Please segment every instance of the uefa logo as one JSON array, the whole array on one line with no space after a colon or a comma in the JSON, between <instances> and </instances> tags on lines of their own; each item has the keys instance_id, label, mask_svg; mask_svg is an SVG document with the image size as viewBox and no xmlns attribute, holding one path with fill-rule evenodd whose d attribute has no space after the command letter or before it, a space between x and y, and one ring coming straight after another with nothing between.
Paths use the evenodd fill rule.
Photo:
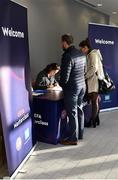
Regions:
<instances>
[{"instance_id":1,"label":"uefa logo","mask_svg":"<svg viewBox=\"0 0 118 180\"><path fill-rule=\"evenodd\" d=\"M22 146L22 141L21 137L18 137L16 141L16 150L19 151L21 150Z\"/></svg>"}]
</instances>

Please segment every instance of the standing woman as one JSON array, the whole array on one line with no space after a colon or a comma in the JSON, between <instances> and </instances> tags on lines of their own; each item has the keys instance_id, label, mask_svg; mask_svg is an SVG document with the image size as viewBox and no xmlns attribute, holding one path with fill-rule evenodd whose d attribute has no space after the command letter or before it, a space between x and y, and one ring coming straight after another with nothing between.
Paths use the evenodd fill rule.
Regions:
<instances>
[{"instance_id":1,"label":"standing woman","mask_svg":"<svg viewBox=\"0 0 118 180\"><path fill-rule=\"evenodd\" d=\"M104 77L103 69L102 64L102 57L99 50L95 49L92 50L90 46L89 40L87 39L79 43L80 50L87 56L87 69L85 74L85 78L87 83L88 95L89 99L91 102L92 106L92 110L91 119L89 123L88 122L88 127L92 127L91 126L95 128L97 126L95 125L100 125L99 112L99 104L98 83L98 79L103 79Z\"/></svg>"}]
</instances>

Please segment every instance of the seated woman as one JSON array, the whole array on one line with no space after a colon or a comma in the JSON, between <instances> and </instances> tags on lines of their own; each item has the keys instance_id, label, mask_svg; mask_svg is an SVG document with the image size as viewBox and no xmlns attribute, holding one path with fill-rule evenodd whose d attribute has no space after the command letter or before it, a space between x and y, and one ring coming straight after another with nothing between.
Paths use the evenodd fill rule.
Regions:
<instances>
[{"instance_id":1,"label":"seated woman","mask_svg":"<svg viewBox=\"0 0 118 180\"><path fill-rule=\"evenodd\" d=\"M52 89L57 86L59 86L57 80L56 82L55 76L59 71L60 70L60 66L59 66L55 63L54 63L47 65L47 66L43 71L39 72L39 74L37 76L34 89Z\"/></svg>"}]
</instances>

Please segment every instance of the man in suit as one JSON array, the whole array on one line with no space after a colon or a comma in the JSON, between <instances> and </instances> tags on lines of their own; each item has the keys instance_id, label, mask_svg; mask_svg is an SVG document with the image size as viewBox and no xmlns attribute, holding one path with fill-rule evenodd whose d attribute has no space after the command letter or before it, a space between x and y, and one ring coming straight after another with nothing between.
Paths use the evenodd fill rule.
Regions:
<instances>
[{"instance_id":1,"label":"man in suit","mask_svg":"<svg viewBox=\"0 0 118 180\"><path fill-rule=\"evenodd\" d=\"M64 139L62 140L61 144L68 145L77 145L78 141L78 139L82 139L83 137L83 131L79 132L79 129L84 129L84 116L82 106L83 99L85 92L86 87L85 85L85 81L84 74L86 63L86 58L79 50L74 47L73 42L73 37L69 34L63 34L61 38L61 42L62 48L64 52L62 56L61 66L60 79L60 83L59 83L63 90L64 94L64 102L68 117L69 117L69 132L68 136ZM79 127L80 121L82 127Z\"/></svg>"}]
</instances>

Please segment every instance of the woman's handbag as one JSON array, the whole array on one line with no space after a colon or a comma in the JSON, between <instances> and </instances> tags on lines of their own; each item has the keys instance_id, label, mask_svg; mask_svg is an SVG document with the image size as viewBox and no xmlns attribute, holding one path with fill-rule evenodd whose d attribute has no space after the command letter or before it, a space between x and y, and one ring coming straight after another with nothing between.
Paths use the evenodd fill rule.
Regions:
<instances>
[{"instance_id":1,"label":"woman's handbag","mask_svg":"<svg viewBox=\"0 0 118 180\"><path fill-rule=\"evenodd\" d=\"M105 71L103 66L104 73L104 77L105 75L104 79L100 80L101 79L98 79L99 87L99 94L106 94L110 92L115 89L115 86L113 82L106 71Z\"/></svg>"}]
</instances>

